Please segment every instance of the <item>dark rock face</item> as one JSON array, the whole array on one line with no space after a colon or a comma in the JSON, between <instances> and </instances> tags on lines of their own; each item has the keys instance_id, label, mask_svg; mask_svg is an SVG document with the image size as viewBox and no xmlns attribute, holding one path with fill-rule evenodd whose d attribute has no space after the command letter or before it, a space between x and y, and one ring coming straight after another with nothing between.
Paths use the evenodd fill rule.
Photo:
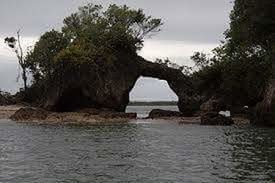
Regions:
<instances>
[{"instance_id":1,"label":"dark rock face","mask_svg":"<svg viewBox=\"0 0 275 183\"><path fill-rule=\"evenodd\" d=\"M111 63L104 60L98 60L93 64L82 64L78 67L72 67L71 69L67 69L63 75L57 77L56 81L49 87L43 107L44 109L62 112L74 111L83 108L95 108L99 109L104 108L112 109L116 111L124 112L129 102L129 94L139 76L137 61L128 59Z\"/></svg>"},{"instance_id":2,"label":"dark rock face","mask_svg":"<svg viewBox=\"0 0 275 183\"><path fill-rule=\"evenodd\" d=\"M201 125L220 125L224 126L233 125L234 123L234 122L231 117L226 117L217 113L218 112L210 112L203 114L201 117Z\"/></svg>"},{"instance_id":3,"label":"dark rock face","mask_svg":"<svg viewBox=\"0 0 275 183\"><path fill-rule=\"evenodd\" d=\"M258 104L254 109L250 111L250 116L251 124L259 126L262 126L275 127L275 99L273 99L272 104L268 104L267 106L263 103Z\"/></svg>"},{"instance_id":4,"label":"dark rock face","mask_svg":"<svg viewBox=\"0 0 275 183\"><path fill-rule=\"evenodd\" d=\"M153 110L149 113L149 114L148 118L152 119L156 118L169 117L179 117L183 116L182 113L175 111L171 111L159 109L155 109Z\"/></svg>"},{"instance_id":5,"label":"dark rock face","mask_svg":"<svg viewBox=\"0 0 275 183\"><path fill-rule=\"evenodd\" d=\"M232 106L230 110L232 115L235 116L242 116L249 117L251 111L250 111L251 109L247 106L241 106L243 107L238 106L234 106L233 108Z\"/></svg>"},{"instance_id":6,"label":"dark rock face","mask_svg":"<svg viewBox=\"0 0 275 183\"><path fill-rule=\"evenodd\" d=\"M257 104L256 108L252 111L250 115L251 123L255 125L262 126L269 126L274 127L275 125L275 82L275 75L273 72L273 77L267 87L265 93L263 101ZM273 68L275 72L275 64L273 64Z\"/></svg>"},{"instance_id":7,"label":"dark rock face","mask_svg":"<svg viewBox=\"0 0 275 183\"><path fill-rule=\"evenodd\" d=\"M217 97L213 97L211 98L202 104L201 103L200 109L201 111L206 112L214 111L218 112L224 110L226 110L225 102L220 99L215 98Z\"/></svg>"},{"instance_id":8,"label":"dark rock face","mask_svg":"<svg viewBox=\"0 0 275 183\"><path fill-rule=\"evenodd\" d=\"M138 78L142 76L147 77L151 77L166 80L172 90L176 93L179 98L178 106L181 112L186 115L190 115L199 108L200 104L194 96L196 96L195 90L192 87L192 83L188 77L183 74L180 70L169 68L165 66L147 61L140 57L136 56L127 56L123 55L119 61L111 63L105 60L98 60L92 64L82 64L78 67L72 67L72 69L67 69L66 72L59 76L55 80L47 90L47 95L45 100L43 103L43 108L50 110L63 112L66 111L72 111L83 108L108 108L120 112L124 112L129 102L129 94L136 82Z\"/></svg>"}]
</instances>

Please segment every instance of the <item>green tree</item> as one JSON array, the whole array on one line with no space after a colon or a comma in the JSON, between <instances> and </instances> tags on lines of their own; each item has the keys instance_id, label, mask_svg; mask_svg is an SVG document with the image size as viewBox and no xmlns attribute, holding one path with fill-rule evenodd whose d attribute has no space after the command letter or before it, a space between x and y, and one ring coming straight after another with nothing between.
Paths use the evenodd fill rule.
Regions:
<instances>
[{"instance_id":1,"label":"green tree","mask_svg":"<svg viewBox=\"0 0 275 183\"><path fill-rule=\"evenodd\" d=\"M215 62L215 60L213 56L212 58L210 57L206 54L202 52L195 52L190 58L195 64L195 65L198 69L202 69L208 66L209 66Z\"/></svg>"},{"instance_id":2,"label":"green tree","mask_svg":"<svg viewBox=\"0 0 275 183\"><path fill-rule=\"evenodd\" d=\"M142 9L135 10L125 6L110 5L105 11L101 5L95 5L91 3L79 8L77 12L72 14L64 19L61 33L54 30L44 33L35 45L33 50L28 53L27 58L28 67L33 74L35 81L50 77L55 71L56 64L63 62L65 67L71 60L71 62L80 64L84 62L91 62L98 58L105 58L105 60L115 60L117 53L125 53L135 55L138 50L142 47L145 37L150 36L159 31L162 24L161 19L157 19L150 16L146 16Z\"/></svg>"},{"instance_id":3,"label":"green tree","mask_svg":"<svg viewBox=\"0 0 275 183\"><path fill-rule=\"evenodd\" d=\"M230 29L226 31L225 35L226 35L228 46L231 49L230 52L233 56L237 56L248 57L252 55L258 55L260 56L267 53L270 54L274 29L274 20L273 16L274 12L274 0L257 1L259 0L235 0L235 4L230 16L231 23L230 24Z\"/></svg>"},{"instance_id":4,"label":"green tree","mask_svg":"<svg viewBox=\"0 0 275 183\"><path fill-rule=\"evenodd\" d=\"M258 1L256 0L236 0L235 3L234 8L230 16L231 20L230 29L226 33L227 38L228 42L228 54L234 58L241 58L248 59L255 58L259 61L264 61L268 63L272 64L269 80L266 86L264 94L264 99L258 107L257 114L260 117L275 110L272 106L275 102L273 98L274 98L275 80L275 68L274 55L275 55L274 46L275 42L274 41L275 34L274 11L275 5L273 0Z\"/></svg>"},{"instance_id":5,"label":"green tree","mask_svg":"<svg viewBox=\"0 0 275 183\"><path fill-rule=\"evenodd\" d=\"M193 68L189 66L181 65L179 65L172 61L168 58L164 59L157 58L155 61L155 63L162 65L166 67L168 67L180 70L182 71L182 73L188 76L190 76L192 73L193 72Z\"/></svg>"},{"instance_id":6,"label":"green tree","mask_svg":"<svg viewBox=\"0 0 275 183\"><path fill-rule=\"evenodd\" d=\"M40 37L39 41L35 44L34 49L29 52L26 57L26 63L28 67L31 71L35 80L40 80L44 78L50 77L54 71L55 66L54 61L55 56L62 50L66 48L69 44L69 40L65 37L63 33L53 30L50 31L45 33Z\"/></svg>"},{"instance_id":7,"label":"green tree","mask_svg":"<svg viewBox=\"0 0 275 183\"><path fill-rule=\"evenodd\" d=\"M230 15L230 27L225 33L225 41L218 47L213 50L213 57L209 57L202 53L197 52L190 58L195 62L199 69L193 76L198 86L198 90L202 92L203 95L218 95L225 98L229 104L236 105L247 105L254 106L261 100L265 93L271 93L269 92L264 92L264 89L267 85L271 72L272 43L274 38L274 21L272 17L272 10L273 4L271 0L262 1L252 0L235 0L234 7Z\"/></svg>"},{"instance_id":8,"label":"green tree","mask_svg":"<svg viewBox=\"0 0 275 183\"><path fill-rule=\"evenodd\" d=\"M90 49L95 48L99 53L106 52L112 52L120 50L125 50L129 52L131 51L135 52L141 48L144 38L153 34L160 31L160 28L162 24L161 19L152 18L151 16L146 16L141 8L137 10L129 8L125 4L124 6L110 5L108 9L104 11L102 6L91 4L87 5L79 8L79 11L64 19L64 26L62 30L68 37L76 43L80 43L83 47L84 44L88 45Z\"/></svg>"}]
</instances>

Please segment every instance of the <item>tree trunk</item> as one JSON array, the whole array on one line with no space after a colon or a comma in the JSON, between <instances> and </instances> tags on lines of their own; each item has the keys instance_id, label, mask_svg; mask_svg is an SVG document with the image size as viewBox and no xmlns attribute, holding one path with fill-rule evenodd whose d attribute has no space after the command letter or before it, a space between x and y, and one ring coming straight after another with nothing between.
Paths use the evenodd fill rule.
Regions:
<instances>
[{"instance_id":1,"label":"tree trunk","mask_svg":"<svg viewBox=\"0 0 275 183\"><path fill-rule=\"evenodd\" d=\"M24 91L28 90L27 89L27 81L26 68L22 68L23 72L22 74L22 78L24 83Z\"/></svg>"}]
</instances>

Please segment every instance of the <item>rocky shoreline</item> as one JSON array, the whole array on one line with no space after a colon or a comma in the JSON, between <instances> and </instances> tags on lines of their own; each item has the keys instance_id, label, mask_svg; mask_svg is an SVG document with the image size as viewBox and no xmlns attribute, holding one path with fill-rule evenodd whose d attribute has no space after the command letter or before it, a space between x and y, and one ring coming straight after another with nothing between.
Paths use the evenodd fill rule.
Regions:
<instances>
[{"instance_id":1,"label":"rocky shoreline","mask_svg":"<svg viewBox=\"0 0 275 183\"><path fill-rule=\"evenodd\" d=\"M60 123L64 124L69 123L90 123L94 124L99 123L117 123L128 122L134 119L136 119L137 114L135 113L125 113L106 111L101 111L93 109L74 112L54 112L43 110L45 109L30 107L23 107L25 108L20 108L20 109L10 116L10 119L17 122L21 122L42 123Z\"/></svg>"},{"instance_id":2,"label":"rocky shoreline","mask_svg":"<svg viewBox=\"0 0 275 183\"><path fill-rule=\"evenodd\" d=\"M0 104L0 119L10 119L11 116L17 111L23 107L24 106L17 105L13 105L1 106Z\"/></svg>"},{"instance_id":3,"label":"rocky shoreline","mask_svg":"<svg viewBox=\"0 0 275 183\"><path fill-rule=\"evenodd\" d=\"M142 119L138 119L136 113L127 113L111 111L106 110L88 109L84 109L74 112L55 112L47 111L43 109L39 108L30 107L15 105L11 105L9 106L0 106L0 119L10 119L17 122L22 123L52 124L90 124L113 123L123 123L136 122L139 120L146 122L176 122L180 124L190 124L213 125L233 125L231 124L240 125L249 124L250 122L247 118L241 117L232 118L232 123L228 124L218 124L203 124L202 117L198 116L190 117L186 117L182 116L179 112L171 111L167 111L156 109L150 112L149 117Z\"/></svg>"}]
</instances>

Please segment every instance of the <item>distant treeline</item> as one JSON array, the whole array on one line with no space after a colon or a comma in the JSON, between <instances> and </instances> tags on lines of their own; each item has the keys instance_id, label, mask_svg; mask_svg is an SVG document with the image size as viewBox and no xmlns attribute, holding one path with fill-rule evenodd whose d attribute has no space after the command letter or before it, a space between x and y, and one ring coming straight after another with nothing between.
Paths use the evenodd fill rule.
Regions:
<instances>
[{"instance_id":1,"label":"distant treeline","mask_svg":"<svg viewBox=\"0 0 275 183\"><path fill-rule=\"evenodd\" d=\"M177 105L177 101L133 101L128 104L131 106L166 106Z\"/></svg>"}]
</instances>

